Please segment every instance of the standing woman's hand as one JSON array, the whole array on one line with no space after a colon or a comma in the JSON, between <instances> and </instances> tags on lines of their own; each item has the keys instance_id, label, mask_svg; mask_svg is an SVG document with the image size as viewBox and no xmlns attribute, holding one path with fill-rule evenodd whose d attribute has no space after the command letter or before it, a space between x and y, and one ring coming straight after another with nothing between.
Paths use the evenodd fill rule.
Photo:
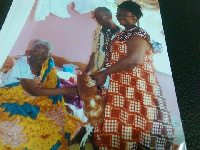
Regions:
<instances>
[{"instance_id":1,"label":"standing woman's hand","mask_svg":"<svg viewBox=\"0 0 200 150\"><path fill-rule=\"evenodd\" d=\"M105 81L106 83L107 75L106 74L102 72L99 72L93 76L93 79L96 80L96 84L97 86L101 86L104 85Z\"/></svg>"}]
</instances>

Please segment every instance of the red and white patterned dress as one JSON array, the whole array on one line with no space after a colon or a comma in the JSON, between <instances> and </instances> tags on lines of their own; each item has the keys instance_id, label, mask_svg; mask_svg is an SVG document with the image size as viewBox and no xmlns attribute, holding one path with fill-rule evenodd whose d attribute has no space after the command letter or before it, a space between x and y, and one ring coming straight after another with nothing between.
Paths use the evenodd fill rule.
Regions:
<instances>
[{"instance_id":1,"label":"red and white patterned dress","mask_svg":"<svg viewBox=\"0 0 200 150\"><path fill-rule=\"evenodd\" d=\"M108 91L102 93L106 98L105 118L103 123L95 128L94 133L94 144L103 150L123 150L144 149L169 150L174 149L174 129L171 122L170 115L167 107L166 100L159 84L155 73L156 71L152 59L153 53L152 49L146 52L143 64L138 66L131 70L113 74L110 77L110 82L109 86ZM135 26L130 30L126 30L116 36L111 45L109 66L114 64L123 57L127 55L127 40L130 36L135 35L139 36L143 38L148 41L150 41L148 34L142 29Z\"/></svg>"}]
</instances>

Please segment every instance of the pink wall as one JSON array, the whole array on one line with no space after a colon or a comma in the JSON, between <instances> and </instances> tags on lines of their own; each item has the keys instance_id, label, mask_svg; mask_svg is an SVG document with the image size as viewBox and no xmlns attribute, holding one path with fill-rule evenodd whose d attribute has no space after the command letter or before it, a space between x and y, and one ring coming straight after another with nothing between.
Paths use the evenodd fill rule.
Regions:
<instances>
[{"instance_id":1,"label":"pink wall","mask_svg":"<svg viewBox=\"0 0 200 150\"><path fill-rule=\"evenodd\" d=\"M11 56L18 55L23 55L25 50L26 50L28 45L29 41L32 41L36 39L44 39L49 41L52 43L53 47L52 53L58 56L62 56L71 61L76 62L81 62L87 64L90 55L92 50L92 35L97 26L96 22L91 18L91 13L81 14L77 13L76 11L72 10L72 5L68 5L68 11L71 16L70 18L60 18L55 16L51 14L43 21L35 22L34 19L35 5L29 17L26 22L25 26L23 27L22 31L15 44L10 54Z\"/></svg>"}]
</instances>

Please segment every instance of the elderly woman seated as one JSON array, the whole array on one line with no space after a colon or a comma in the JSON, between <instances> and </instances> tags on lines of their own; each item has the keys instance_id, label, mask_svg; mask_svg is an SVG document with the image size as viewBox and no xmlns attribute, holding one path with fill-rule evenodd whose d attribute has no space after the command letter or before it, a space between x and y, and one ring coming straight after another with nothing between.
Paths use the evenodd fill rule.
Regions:
<instances>
[{"instance_id":1,"label":"elderly woman seated","mask_svg":"<svg viewBox=\"0 0 200 150\"><path fill-rule=\"evenodd\" d=\"M65 104L63 100L63 94L73 95L77 94L77 87L71 87L61 88L54 64L53 58L49 57L52 47L48 41L40 40L36 40L32 45L29 55L21 57L3 78L1 85L0 92L0 149L36 149L40 150L61 149L67 149L69 137L74 135L80 127L81 122L79 118L69 115L66 111Z\"/></svg>"}]
</instances>

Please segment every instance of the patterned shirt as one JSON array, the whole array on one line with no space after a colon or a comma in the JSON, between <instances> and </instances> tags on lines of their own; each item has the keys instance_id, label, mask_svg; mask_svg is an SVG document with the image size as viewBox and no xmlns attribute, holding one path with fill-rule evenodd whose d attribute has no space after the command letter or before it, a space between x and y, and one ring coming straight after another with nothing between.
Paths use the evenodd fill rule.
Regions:
<instances>
[{"instance_id":1,"label":"patterned shirt","mask_svg":"<svg viewBox=\"0 0 200 150\"><path fill-rule=\"evenodd\" d=\"M95 63L92 70L89 74L92 74L96 72L96 71L101 69L103 65L105 57L105 53L108 49L111 42L116 35L118 33L122 30L119 28L112 30L107 29L107 30L100 27L99 27L95 30L94 34L93 49L93 53L95 53L94 61Z\"/></svg>"}]
</instances>

